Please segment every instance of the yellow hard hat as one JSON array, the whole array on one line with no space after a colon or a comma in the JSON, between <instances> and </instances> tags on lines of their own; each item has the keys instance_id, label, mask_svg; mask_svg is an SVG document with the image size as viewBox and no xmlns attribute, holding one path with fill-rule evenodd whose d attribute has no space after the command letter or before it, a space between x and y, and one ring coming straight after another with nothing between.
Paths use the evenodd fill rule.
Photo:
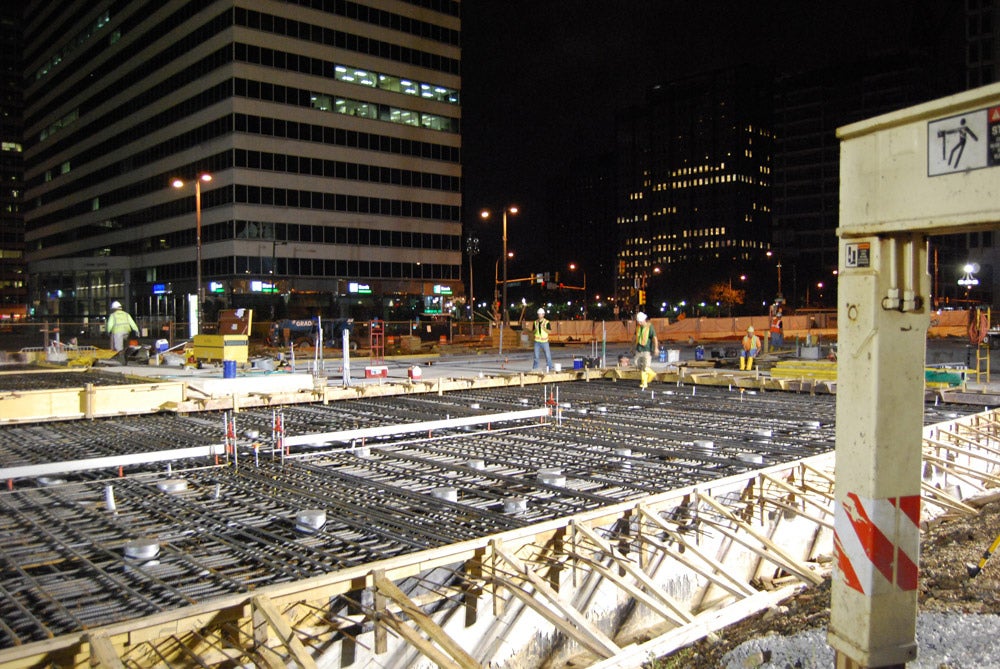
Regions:
<instances>
[{"instance_id":1,"label":"yellow hard hat","mask_svg":"<svg viewBox=\"0 0 1000 669\"><path fill-rule=\"evenodd\" d=\"M749 333L753 333L754 331L754 330L753 326L748 326L747 331Z\"/></svg>"}]
</instances>

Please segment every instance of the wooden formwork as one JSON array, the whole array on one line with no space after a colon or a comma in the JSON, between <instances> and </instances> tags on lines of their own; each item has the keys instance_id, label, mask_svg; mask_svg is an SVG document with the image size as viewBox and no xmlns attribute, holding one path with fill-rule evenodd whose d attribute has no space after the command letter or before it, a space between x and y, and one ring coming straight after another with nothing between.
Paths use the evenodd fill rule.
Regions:
<instances>
[{"instance_id":1,"label":"wooden formwork","mask_svg":"<svg viewBox=\"0 0 1000 669\"><path fill-rule=\"evenodd\" d=\"M340 658L352 665L476 667L507 665L527 667L558 659L603 669L635 666L652 657L668 653L825 578L831 567L835 456L831 453L695 486L691 486L491 536L346 569L302 581L271 586L133 620L0 651L0 666L217 666L248 663L274 667L339 666ZM991 411L924 428L923 526L954 514L977 514L977 500L994 497L1000 479L1000 414ZM348 597L357 605L348 615L332 615L331 601ZM662 631L646 642L650 628Z\"/></svg>"}]
</instances>

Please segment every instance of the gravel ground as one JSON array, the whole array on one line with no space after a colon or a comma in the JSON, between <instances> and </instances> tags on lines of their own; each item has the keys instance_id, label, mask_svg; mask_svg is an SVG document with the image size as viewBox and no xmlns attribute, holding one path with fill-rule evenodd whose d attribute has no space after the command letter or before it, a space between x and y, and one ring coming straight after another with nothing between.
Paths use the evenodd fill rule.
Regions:
<instances>
[{"instance_id":1,"label":"gravel ground","mask_svg":"<svg viewBox=\"0 0 1000 669\"><path fill-rule=\"evenodd\" d=\"M906 665L913 669L1000 669L1000 555L994 555L977 577L969 578L966 563L976 564L1000 531L1000 501L984 506L977 516L944 520L923 534L921 546L918 631L918 659ZM646 666L657 669L803 669L833 667L835 654L826 642L826 630L829 622L830 584L828 580L819 586L804 591L771 610L751 617L720 632L717 642L704 640Z\"/></svg>"}]
</instances>

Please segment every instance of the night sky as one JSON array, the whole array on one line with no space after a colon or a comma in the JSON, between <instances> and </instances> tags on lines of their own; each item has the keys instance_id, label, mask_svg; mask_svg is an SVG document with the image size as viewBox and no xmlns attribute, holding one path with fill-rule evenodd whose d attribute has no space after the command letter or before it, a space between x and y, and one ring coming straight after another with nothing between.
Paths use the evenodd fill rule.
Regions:
<instances>
[{"instance_id":1,"label":"night sky","mask_svg":"<svg viewBox=\"0 0 1000 669\"><path fill-rule=\"evenodd\" d=\"M471 0L463 3L463 132L466 223L475 222L483 251L476 263L491 266L500 253L500 232L483 227L473 219L481 208L517 203L523 212L508 225L509 246L540 271L572 260L572 248L540 249L538 227L546 225L542 202L547 175L565 173L577 157L612 149L614 111L642 101L648 88L657 83L726 66L753 63L783 71L804 70L910 44L938 43L945 26L962 26L963 0L832 0L828 1L788 0L723 1L713 0Z\"/></svg>"}]
</instances>

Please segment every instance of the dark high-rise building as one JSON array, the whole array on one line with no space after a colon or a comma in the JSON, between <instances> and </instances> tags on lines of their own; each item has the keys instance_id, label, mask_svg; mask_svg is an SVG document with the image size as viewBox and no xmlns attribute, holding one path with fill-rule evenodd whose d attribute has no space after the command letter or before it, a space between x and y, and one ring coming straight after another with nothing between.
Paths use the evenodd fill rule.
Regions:
<instances>
[{"instance_id":1,"label":"dark high-rise building","mask_svg":"<svg viewBox=\"0 0 1000 669\"><path fill-rule=\"evenodd\" d=\"M461 291L460 1L454 0L331 1L301 0L280 2L99 0L95 2L54 3L34 0L25 11L25 219L31 305L38 314L86 318L104 315L111 300L122 300L134 313L182 317L190 294L204 293L206 322L221 306L258 308L267 317L315 312L357 316L392 316L389 305L420 313L425 300Z\"/></svg>"},{"instance_id":2,"label":"dark high-rise building","mask_svg":"<svg viewBox=\"0 0 1000 669\"><path fill-rule=\"evenodd\" d=\"M938 306L962 306L985 303L996 307L1000 305L1000 240L994 231L980 231L972 233L950 235L933 238L931 246L931 268L933 292ZM965 22L965 77L967 90L1000 81L1000 0L966 0ZM976 278L977 286L958 285L967 278ZM972 277L966 277L967 267L973 270Z\"/></svg>"},{"instance_id":3,"label":"dark high-rise building","mask_svg":"<svg viewBox=\"0 0 1000 669\"><path fill-rule=\"evenodd\" d=\"M19 9L15 10L7 4L0 11L0 322L18 320L26 316L26 301L27 293L24 262L24 233L22 209L23 182L22 136L22 120L21 35Z\"/></svg>"},{"instance_id":4,"label":"dark high-rise building","mask_svg":"<svg viewBox=\"0 0 1000 669\"><path fill-rule=\"evenodd\" d=\"M966 82L969 89L1000 81L1000 0L966 0L965 26L966 30Z\"/></svg>"},{"instance_id":5,"label":"dark high-rise building","mask_svg":"<svg viewBox=\"0 0 1000 669\"><path fill-rule=\"evenodd\" d=\"M561 266L547 266L542 269L561 272L566 285L580 286L587 277L587 293L593 298L594 294L606 298L613 292L612 278L614 274L615 248L614 243L614 158L609 154L578 157L574 160L572 173L547 181L546 220L550 221L549 238L544 240L546 249L558 249L577 269L570 269L568 264ZM583 297L581 292L575 294L576 298Z\"/></svg>"},{"instance_id":6,"label":"dark high-rise building","mask_svg":"<svg viewBox=\"0 0 1000 669\"><path fill-rule=\"evenodd\" d=\"M839 248L837 234L840 194L840 143L835 133L838 127L909 106L936 97L933 82L928 78L929 64L926 54L906 53L865 60L835 67L777 76L774 87L773 255L772 262L781 277L780 291L791 307L834 307L833 291L823 289L835 283Z\"/></svg>"},{"instance_id":7,"label":"dark high-rise building","mask_svg":"<svg viewBox=\"0 0 1000 669\"><path fill-rule=\"evenodd\" d=\"M618 296L630 307L645 302L656 307L652 314L659 315L663 302L704 300L709 285L723 283L756 298L763 290L760 264L769 248L771 218L770 199L772 141L770 123L771 94L767 79L748 71L728 69L660 85L651 90L646 104L619 115L617 126L618 169L617 222L619 241L616 274Z\"/></svg>"}]
</instances>

